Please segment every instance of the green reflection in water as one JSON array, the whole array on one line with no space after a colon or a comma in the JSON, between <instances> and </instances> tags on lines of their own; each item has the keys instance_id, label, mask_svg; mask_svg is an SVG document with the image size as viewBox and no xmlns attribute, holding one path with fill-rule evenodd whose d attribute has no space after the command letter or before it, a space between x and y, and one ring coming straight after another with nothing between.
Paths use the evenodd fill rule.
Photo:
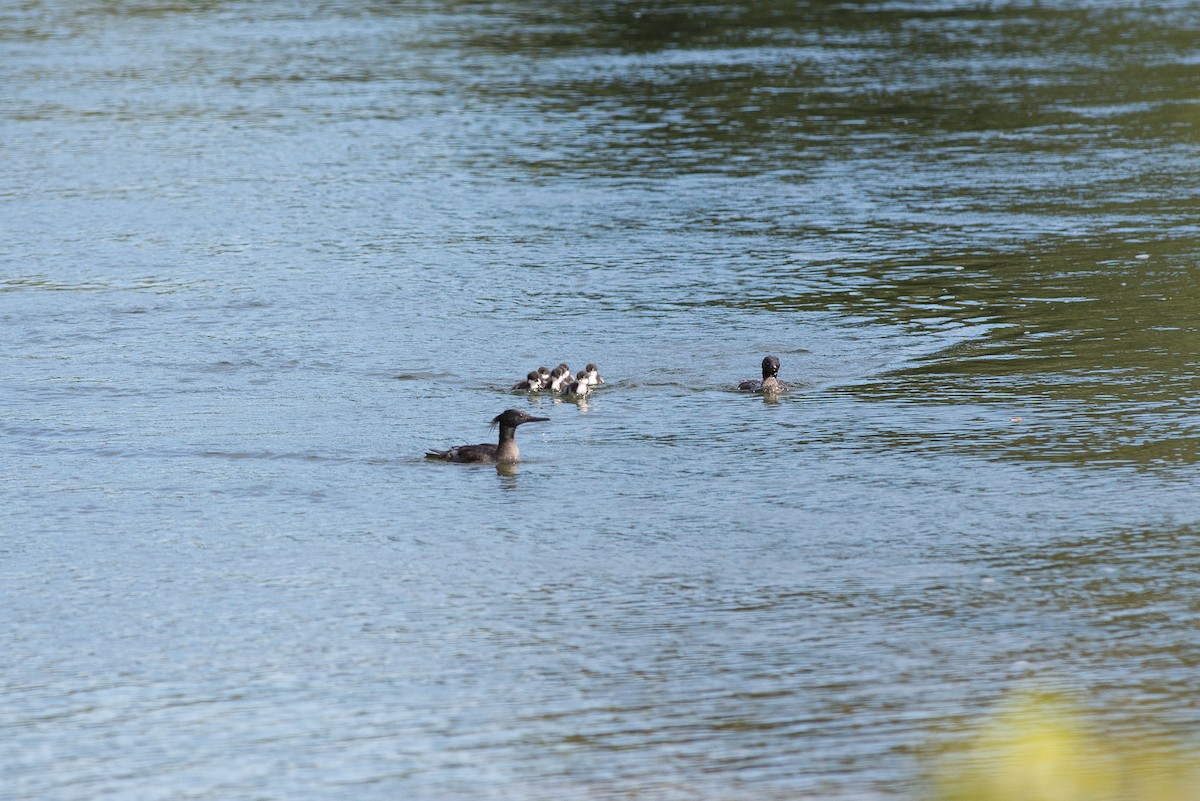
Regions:
<instances>
[{"instance_id":1,"label":"green reflection in water","mask_svg":"<svg viewBox=\"0 0 1200 801\"><path fill-rule=\"evenodd\" d=\"M526 165L543 169L673 174L680 170L709 170L744 175L794 171L801 176L812 163L881 151L958 158L982 143L989 154L1080 154L1082 145L1107 148L1117 139L1138 142L1154 137L1195 144L1200 137L1194 54L1200 41L1193 8L1109 4L1080 8L1075 4L938 4L729 2L702 4L660 1L648 4L619 2L494 5L462 36L477 50L539 66L522 69L521 81L488 82L474 87L481 94L524 99L545 115L573 115L582 126L573 142L541 152Z\"/></svg>"},{"instance_id":2,"label":"green reflection in water","mask_svg":"<svg viewBox=\"0 0 1200 801\"><path fill-rule=\"evenodd\" d=\"M1192 4L942 4L730 2L660 2L470 6L494 24L463 36L475 49L519 67L521 81L482 82L475 93L499 105L531 109L555 125L525 133L527 145L505 160L537 181L572 176L633 178L679 194L667 223L681 236L721 237L732 258L689 279L707 297L683 302L774 314L822 312L930 336L930 356L851 390L866 399L978 407L979 424L962 429L889 431L892 445L945 447L1022 460L1146 466L1196 463L1200 433L1192 406L1200 396L1195 273L1200 247L1200 63L1200 14ZM685 175L732 178L728 208L690 206Z\"/></svg>"},{"instance_id":3,"label":"green reflection in water","mask_svg":"<svg viewBox=\"0 0 1200 801\"><path fill-rule=\"evenodd\" d=\"M872 288L874 299L887 304L892 316L913 326L983 324L988 332L934 354L860 389L864 397L953 404L970 403L994 406L996 422L1010 424L964 436L950 444L978 451L991 448L1006 456L1035 460L1142 465L1194 463L1200 455L1200 422L1195 405L1200 396L1200 299L1194 285L1196 241L1168 242L1173 252L1149 252L1120 240L1111 242L1063 243L1057 252L998 260L982 271L940 271Z\"/></svg>"}]
</instances>

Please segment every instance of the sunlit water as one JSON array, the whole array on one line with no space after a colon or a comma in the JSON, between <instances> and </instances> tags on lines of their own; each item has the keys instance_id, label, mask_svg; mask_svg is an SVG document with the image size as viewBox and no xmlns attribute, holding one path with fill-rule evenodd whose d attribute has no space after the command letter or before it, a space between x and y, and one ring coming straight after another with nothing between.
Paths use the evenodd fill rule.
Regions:
<instances>
[{"instance_id":1,"label":"sunlit water","mask_svg":"<svg viewBox=\"0 0 1200 801\"><path fill-rule=\"evenodd\" d=\"M1198 586L1200 145L1200 13L1192 3L622 3L26 3L0 10L0 331L2 335L0 798L737 799L920 797L923 752L959 741L1001 697L1032 679L1074 693L1116 737L1195 731L1200 639L1194 624ZM553 420L518 431L525 462L512 471L426 462L424 449L491 439L486 422L506 407L531 408ZM598 362L608 382L584 405L507 393L530 368ZM775 402L730 391L772 352L794 390Z\"/></svg>"}]
</instances>

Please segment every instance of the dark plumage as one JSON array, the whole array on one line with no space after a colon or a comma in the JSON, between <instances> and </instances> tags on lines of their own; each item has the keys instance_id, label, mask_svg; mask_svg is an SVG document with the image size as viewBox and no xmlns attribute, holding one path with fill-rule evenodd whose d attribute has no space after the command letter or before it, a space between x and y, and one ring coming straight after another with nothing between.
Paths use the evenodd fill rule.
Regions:
<instances>
[{"instance_id":1,"label":"dark plumage","mask_svg":"<svg viewBox=\"0 0 1200 801\"><path fill-rule=\"evenodd\" d=\"M564 393L572 379L570 374L563 365L560 365L551 372L551 377L548 386L551 392L558 394Z\"/></svg>"},{"instance_id":2,"label":"dark plumage","mask_svg":"<svg viewBox=\"0 0 1200 801\"><path fill-rule=\"evenodd\" d=\"M567 394L582 396L590 393L591 383L587 371L582 370L578 372L575 380L568 383L565 390Z\"/></svg>"},{"instance_id":3,"label":"dark plumage","mask_svg":"<svg viewBox=\"0 0 1200 801\"><path fill-rule=\"evenodd\" d=\"M788 391L788 385L778 380L777 376L780 368L780 360L773 356L766 356L762 362L762 380L750 380L742 381L737 388L742 391L759 392L781 392Z\"/></svg>"},{"instance_id":4,"label":"dark plumage","mask_svg":"<svg viewBox=\"0 0 1200 801\"><path fill-rule=\"evenodd\" d=\"M532 422L548 421L549 418L531 416L527 413L516 409L509 409L494 418L491 422L493 426L499 426L499 439L497 444L484 444L455 446L443 451L431 450L425 453L426 458L462 463L513 463L519 461L520 454L515 442L515 428L523 423Z\"/></svg>"},{"instance_id":5,"label":"dark plumage","mask_svg":"<svg viewBox=\"0 0 1200 801\"><path fill-rule=\"evenodd\" d=\"M520 391L539 391L542 387L542 383L540 375L538 371L532 371L527 374L526 379L515 383L512 387L513 390Z\"/></svg>"}]
</instances>

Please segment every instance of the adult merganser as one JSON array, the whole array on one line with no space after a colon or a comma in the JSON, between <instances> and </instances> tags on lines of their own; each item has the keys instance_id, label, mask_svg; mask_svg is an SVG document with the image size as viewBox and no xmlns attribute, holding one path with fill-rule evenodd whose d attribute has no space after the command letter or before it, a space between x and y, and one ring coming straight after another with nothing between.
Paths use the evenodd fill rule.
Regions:
<instances>
[{"instance_id":1,"label":"adult merganser","mask_svg":"<svg viewBox=\"0 0 1200 801\"><path fill-rule=\"evenodd\" d=\"M522 410L508 409L491 420L492 426L499 425L499 439L497 444L484 444L455 446L443 451L431 450L426 452L425 458L462 463L515 463L519 461L520 454L515 441L515 431L517 426L530 422L548 421L550 418L532 416Z\"/></svg>"},{"instance_id":2,"label":"adult merganser","mask_svg":"<svg viewBox=\"0 0 1200 801\"><path fill-rule=\"evenodd\" d=\"M780 368L780 360L773 356L766 356L762 362L762 380L747 380L740 383L737 389L744 391L769 393L789 391L788 385L778 380L777 375Z\"/></svg>"},{"instance_id":3,"label":"adult merganser","mask_svg":"<svg viewBox=\"0 0 1200 801\"><path fill-rule=\"evenodd\" d=\"M515 383L512 387L513 390L522 391L532 391L534 392L542 390L542 384L540 376L537 371L532 371L527 374L526 379Z\"/></svg>"}]
</instances>

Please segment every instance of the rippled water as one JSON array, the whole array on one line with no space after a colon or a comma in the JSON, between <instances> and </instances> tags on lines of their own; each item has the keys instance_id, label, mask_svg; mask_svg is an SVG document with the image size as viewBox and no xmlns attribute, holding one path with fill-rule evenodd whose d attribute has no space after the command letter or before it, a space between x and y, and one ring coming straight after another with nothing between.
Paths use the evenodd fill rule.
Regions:
<instances>
[{"instance_id":1,"label":"rippled water","mask_svg":"<svg viewBox=\"0 0 1200 801\"><path fill-rule=\"evenodd\" d=\"M0 9L0 324L3 372L0 568L4 618L0 755L4 798L843 799L920 797L924 752L962 740L997 701L1032 678L1073 692L1114 738L1195 732L1200 636L1196 635L1199 403L1200 13L1192 3L596 2L31 2ZM490 439L487 420L512 405L553 418L518 432L525 461L515 471L427 463L424 449ZM609 381L584 405L507 393L533 366L597 361ZM795 390L775 402L730 391L772 352Z\"/></svg>"}]
</instances>

